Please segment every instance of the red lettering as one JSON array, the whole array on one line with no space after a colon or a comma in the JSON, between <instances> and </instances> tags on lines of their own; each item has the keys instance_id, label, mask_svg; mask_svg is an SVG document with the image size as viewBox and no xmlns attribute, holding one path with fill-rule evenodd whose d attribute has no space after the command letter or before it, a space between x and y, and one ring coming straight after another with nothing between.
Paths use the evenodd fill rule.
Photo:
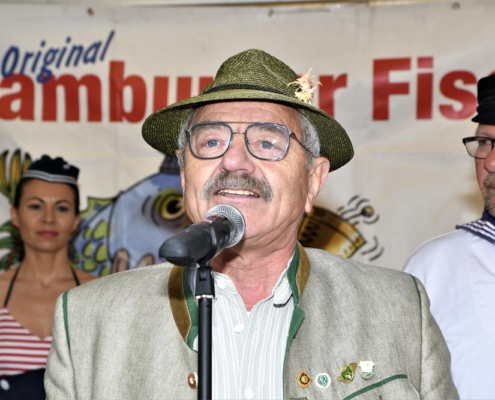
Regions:
<instances>
[{"instance_id":1,"label":"red lettering","mask_svg":"<svg viewBox=\"0 0 495 400\"><path fill-rule=\"evenodd\" d=\"M335 91L340 88L347 88L347 74L342 74L335 78L333 75L324 75L319 77L321 85L318 89L319 91L319 107L324 111L333 116L335 112L334 106L335 96Z\"/></svg>"},{"instance_id":2,"label":"red lettering","mask_svg":"<svg viewBox=\"0 0 495 400\"><path fill-rule=\"evenodd\" d=\"M433 72L420 72L419 71L417 81L416 115L417 119L432 119L433 101ZM433 57L418 57L418 69L429 69L433 68Z\"/></svg>"},{"instance_id":3,"label":"red lettering","mask_svg":"<svg viewBox=\"0 0 495 400\"><path fill-rule=\"evenodd\" d=\"M212 82L213 81L213 77L200 77L199 80L199 92L202 92L208 84Z\"/></svg>"},{"instance_id":4,"label":"red lettering","mask_svg":"<svg viewBox=\"0 0 495 400\"><path fill-rule=\"evenodd\" d=\"M191 97L192 78L190 77L178 77L177 79L177 83L176 100L177 102L188 98Z\"/></svg>"},{"instance_id":5,"label":"red lettering","mask_svg":"<svg viewBox=\"0 0 495 400\"><path fill-rule=\"evenodd\" d=\"M111 122L119 122L125 119L130 122L139 122L144 118L146 110L146 84L142 77L134 74L124 78L124 62L120 61L112 61L110 64L109 101L109 113ZM129 87L132 91L132 106L130 111L124 110L123 93L125 87Z\"/></svg>"},{"instance_id":6,"label":"red lettering","mask_svg":"<svg viewBox=\"0 0 495 400\"><path fill-rule=\"evenodd\" d=\"M456 82L460 81L465 84L470 85L475 85L477 82L476 76L472 73L468 71L454 71L445 75L440 82L440 90L443 95L448 98L458 102L462 105L459 110L456 110L453 105L449 105L443 104L438 107L443 116L449 119L464 119L470 117L475 112L477 105L476 95L469 91L456 87Z\"/></svg>"},{"instance_id":7,"label":"red lettering","mask_svg":"<svg viewBox=\"0 0 495 400\"><path fill-rule=\"evenodd\" d=\"M168 101L169 77L155 77L154 82L154 95L153 108L153 112L162 109L168 105Z\"/></svg>"},{"instance_id":8,"label":"red lettering","mask_svg":"<svg viewBox=\"0 0 495 400\"><path fill-rule=\"evenodd\" d=\"M87 95L88 121L93 122L99 122L102 120L101 97L101 83L99 77L95 75L85 75L78 80L74 75L63 75L58 78L53 76L46 82L42 85L43 101L42 120L47 121L56 121L57 117L57 94L56 90L59 85L63 86L65 94L65 121L80 121L79 87L85 86Z\"/></svg>"},{"instance_id":9,"label":"red lettering","mask_svg":"<svg viewBox=\"0 0 495 400\"><path fill-rule=\"evenodd\" d=\"M13 74L7 78L3 79L0 84L0 88L12 88L16 83L20 85L20 89L18 92L5 95L0 98L0 119L11 120L18 118L22 120L34 120L34 84L29 76L17 74ZM20 102L18 111L13 110L13 103L16 101Z\"/></svg>"},{"instance_id":10,"label":"red lettering","mask_svg":"<svg viewBox=\"0 0 495 400\"><path fill-rule=\"evenodd\" d=\"M410 70L411 66L411 62L410 58L400 58L396 59L384 59L374 60L373 67L373 120L389 120L389 99L391 95L409 94L409 83L403 82L390 82L389 78L391 71L399 71Z\"/></svg>"}]
</instances>

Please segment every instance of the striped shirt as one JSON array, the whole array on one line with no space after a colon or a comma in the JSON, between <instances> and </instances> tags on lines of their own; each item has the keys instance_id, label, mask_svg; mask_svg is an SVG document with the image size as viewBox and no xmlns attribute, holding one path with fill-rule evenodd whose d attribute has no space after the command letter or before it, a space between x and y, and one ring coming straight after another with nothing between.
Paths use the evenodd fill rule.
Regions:
<instances>
[{"instance_id":1,"label":"striped shirt","mask_svg":"<svg viewBox=\"0 0 495 400\"><path fill-rule=\"evenodd\" d=\"M18 323L9 312L7 308L4 307L0 309L0 376L18 374L37 369L45 368L48 355L52 340L51 336L41 339L33 334Z\"/></svg>"},{"instance_id":2,"label":"striped shirt","mask_svg":"<svg viewBox=\"0 0 495 400\"><path fill-rule=\"evenodd\" d=\"M248 314L243 301L231 279L226 275L213 271L216 300L213 305L212 394L214 399L283 399L283 371L287 339L294 306L292 294L287 276L288 267L281 275L270 296L256 304ZM197 350L197 337L194 345Z\"/></svg>"}]
</instances>

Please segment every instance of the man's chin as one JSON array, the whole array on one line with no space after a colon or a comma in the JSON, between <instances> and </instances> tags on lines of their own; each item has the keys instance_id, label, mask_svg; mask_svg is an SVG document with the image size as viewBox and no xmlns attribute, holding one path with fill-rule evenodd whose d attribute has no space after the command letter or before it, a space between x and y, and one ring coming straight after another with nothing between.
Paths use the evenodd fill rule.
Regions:
<instances>
[{"instance_id":1,"label":"man's chin","mask_svg":"<svg viewBox=\"0 0 495 400\"><path fill-rule=\"evenodd\" d=\"M491 197L485 197L485 208L488 213L493 217L495 218L495 199L490 196Z\"/></svg>"}]
</instances>

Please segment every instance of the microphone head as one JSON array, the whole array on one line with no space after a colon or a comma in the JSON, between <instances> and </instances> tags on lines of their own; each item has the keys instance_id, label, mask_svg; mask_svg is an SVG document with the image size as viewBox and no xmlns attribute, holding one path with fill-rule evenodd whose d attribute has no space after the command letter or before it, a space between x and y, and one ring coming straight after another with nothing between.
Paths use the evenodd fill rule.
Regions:
<instances>
[{"instance_id":1,"label":"microphone head","mask_svg":"<svg viewBox=\"0 0 495 400\"><path fill-rule=\"evenodd\" d=\"M245 231L245 221L243 216L239 210L233 206L225 204L221 204L213 207L205 214L205 218L216 215L220 215L224 217L230 221L234 228L235 232L231 240L227 244L226 248L231 247L239 243L244 235Z\"/></svg>"}]
</instances>

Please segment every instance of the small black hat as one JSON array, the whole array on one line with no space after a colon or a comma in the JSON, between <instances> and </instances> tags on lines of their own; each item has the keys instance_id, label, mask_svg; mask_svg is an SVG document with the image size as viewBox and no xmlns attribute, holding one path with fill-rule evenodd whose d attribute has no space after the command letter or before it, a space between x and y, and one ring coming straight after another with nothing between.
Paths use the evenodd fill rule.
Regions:
<instances>
[{"instance_id":1,"label":"small black hat","mask_svg":"<svg viewBox=\"0 0 495 400\"><path fill-rule=\"evenodd\" d=\"M478 100L477 115L471 121L476 122L483 124L491 125L495 125L495 75L490 75L479 80L477 85L478 91Z\"/></svg>"},{"instance_id":2,"label":"small black hat","mask_svg":"<svg viewBox=\"0 0 495 400\"><path fill-rule=\"evenodd\" d=\"M42 180L53 183L63 183L77 186L77 181L79 170L77 167L71 165L62 158L60 157L53 159L47 155L43 155L41 158L32 162L27 171L22 175L21 179L33 178Z\"/></svg>"}]
</instances>

